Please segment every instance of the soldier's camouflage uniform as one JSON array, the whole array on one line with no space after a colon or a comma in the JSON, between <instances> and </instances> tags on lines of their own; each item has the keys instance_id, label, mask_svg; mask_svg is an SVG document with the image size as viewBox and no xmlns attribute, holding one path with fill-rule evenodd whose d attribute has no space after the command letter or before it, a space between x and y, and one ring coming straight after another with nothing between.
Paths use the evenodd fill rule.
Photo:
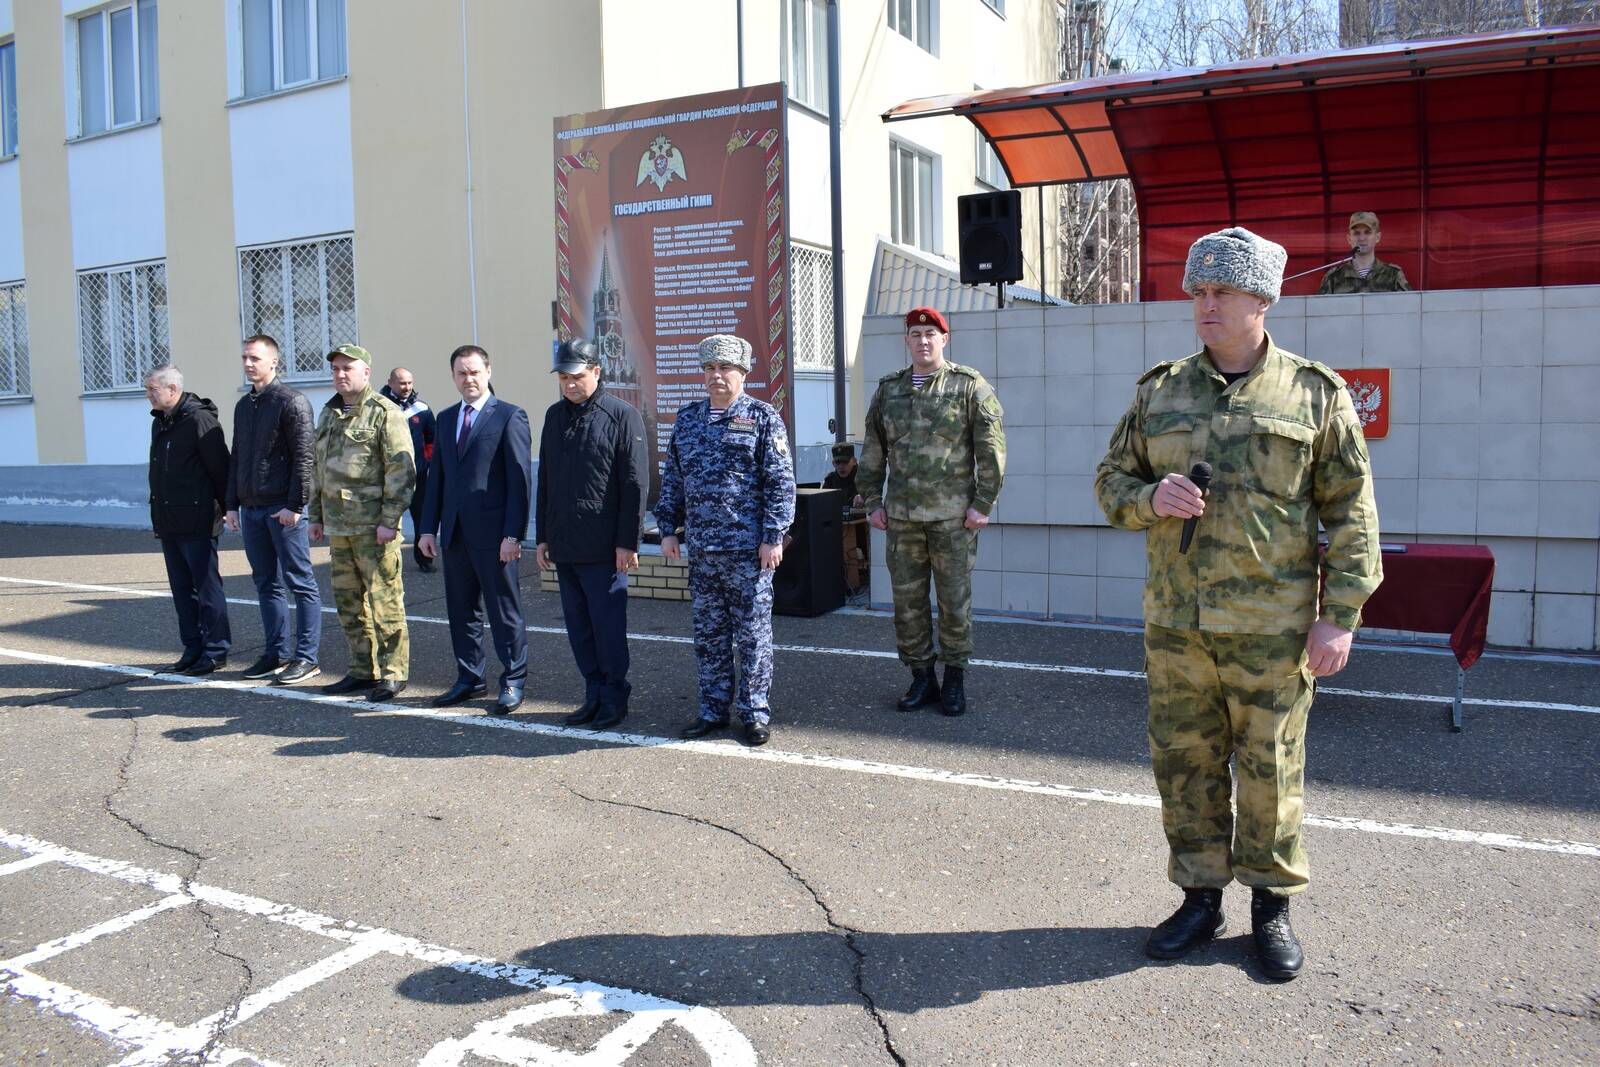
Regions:
<instances>
[{"instance_id":1,"label":"soldier's camouflage uniform","mask_svg":"<svg viewBox=\"0 0 1600 1067\"><path fill-rule=\"evenodd\" d=\"M1327 272L1322 278L1318 291L1318 295L1376 292L1394 292L1412 290L1403 272L1398 266L1375 258L1373 266L1365 278L1361 277L1352 263L1348 260Z\"/></svg>"},{"instance_id":2,"label":"soldier's camouflage uniform","mask_svg":"<svg viewBox=\"0 0 1600 1067\"><path fill-rule=\"evenodd\" d=\"M782 419L772 406L743 393L722 413L713 417L707 400L687 405L678 412L663 467L660 494L654 512L663 534L685 527L702 719L725 723L735 703L742 723L769 723L769 696L772 674L771 622L774 572L760 567L759 546L780 544L794 517L796 494L792 460ZM738 696L734 701L734 653L738 658Z\"/></svg>"},{"instance_id":3,"label":"soldier's camouflage uniform","mask_svg":"<svg viewBox=\"0 0 1600 1067\"><path fill-rule=\"evenodd\" d=\"M1347 630L1358 628L1361 606L1381 581L1379 532L1367 449L1349 393L1336 373L1270 344L1252 372L1229 386L1204 352L1157 366L1140 378L1133 404L1115 429L1095 482L1100 505L1114 527L1147 531L1148 575L1144 595L1150 746L1170 850L1169 877L1184 888L1218 888L1233 880L1286 895L1304 889L1310 871L1301 841L1305 726L1315 687L1306 664L1306 636L1318 616ZM1189 553L1178 553L1183 520L1155 515L1151 503L1156 485L1168 472L1186 473L1202 459L1215 470ZM1319 609L1318 520L1330 542L1322 566L1326 582ZM1237 754L1238 816L1231 814L1229 754Z\"/></svg>"},{"instance_id":4,"label":"soldier's camouflage uniform","mask_svg":"<svg viewBox=\"0 0 1600 1067\"><path fill-rule=\"evenodd\" d=\"M990 516L1002 487L1005 459L1002 409L992 388L976 370L947 361L918 389L913 387L910 367L882 378L870 404L856 482L868 513L883 506L887 512L886 561L892 583L895 627L900 660L913 668L931 667L935 661L929 581L932 576L939 604L939 660L964 670L972 654L971 615L971 572L976 559L977 531L964 527L968 507Z\"/></svg>"},{"instance_id":5,"label":"soldier's camouflage uniform","mask_svg":"<svg viewBox=\"0 0 1600 1067\"><path fill-rule=\"evenodd\" d=\"M315 433L315 488L308 506L308 521L322 524L331 548L330 581L340 621L350 645L349 676L383 682L408 680L409 648L403 594L400 538L381 545L374 538L378 525L399 530L403 512L410 506L416 478L412 438L404 416L396 405L370 388L347 410L336 393L321 411Z\"/></svg>"}]
</instances>

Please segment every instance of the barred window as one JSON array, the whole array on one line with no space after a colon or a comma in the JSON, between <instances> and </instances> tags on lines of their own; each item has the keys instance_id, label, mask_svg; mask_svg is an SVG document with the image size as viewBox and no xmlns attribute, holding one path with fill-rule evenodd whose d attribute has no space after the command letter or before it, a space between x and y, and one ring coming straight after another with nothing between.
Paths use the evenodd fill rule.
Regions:
<instances>
[{"instance_id":1,"label":"barred window","mask_svg":"<svg viewBox=\"0 0 1600 1067\"><path fill-rule=\"evenodd\" d=\"M831 369L834 365L833 255L832 250L794 243L791 252L792 307L794 364L797 369Z\"/></svg>"},{"instance_id":2,"label":"barred window","mask_svg":"<svg viewBox=\"0 0 1600 1067\"><path fill-rule=\"evenodd\" d=\"M25 286L19 283L0 285L0 396L25 396L30 394L27 320Z\"/></svg>"},{"instance_id":3,"label":"barred window","mask_svg":"<svg viewBox=\"0 0 1600 1067\"><path fill-rule=\"evenodd\" d=\"M144 374L157 365L170 361L168 307L165 262L150 263L78 272L79 349L84 392L97 392L140 387Z\"/></svg>"},{"instance_id":4,"label":"barred window","mask_svg":"<svg viewBox=\"0 0 1600 1067\"><path fill-rule=\"evenodd\" d=\"M242 249L238 253L242 337L264 332L278 339L283 360L282 375L289 379L327 379L329 374L325 355L339 344L358 343L352 235Z\"/></svg>"}]
</instances>

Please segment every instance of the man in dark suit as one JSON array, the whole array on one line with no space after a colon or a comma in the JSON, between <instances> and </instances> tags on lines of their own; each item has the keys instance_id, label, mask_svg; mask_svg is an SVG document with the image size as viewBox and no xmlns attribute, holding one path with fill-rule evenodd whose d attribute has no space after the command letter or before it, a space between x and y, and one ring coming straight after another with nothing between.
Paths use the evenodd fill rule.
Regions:
<instances>
[{"instance_id":1,"label":"man in dark suit","mask_svg":"<svg viewBox=\"0 0 1600 1067\"><path fill-rule=\"evenodd\" d=\"M527 670L527 644L520 598L518 564L522 539L528 526L531 477L531 429L524 409L496 398L490 387L491 366L488 354L480 347L465 344L451 354L452 377L462 400L439 414L417 546L430 559L442 553L448 617L458 670L457 682L433 702L434 706L451 706L486 693L483 624L485 606L497 654L503 666L500 691L493 714L506 715L522 704Z\"/></svg>"}]
</instances>

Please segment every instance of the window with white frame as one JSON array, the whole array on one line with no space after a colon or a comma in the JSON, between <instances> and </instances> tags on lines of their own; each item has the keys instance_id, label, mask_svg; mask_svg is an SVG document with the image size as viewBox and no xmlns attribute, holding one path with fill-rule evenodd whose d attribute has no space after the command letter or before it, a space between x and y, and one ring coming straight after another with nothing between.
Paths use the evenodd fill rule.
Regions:
<instances>
[{"instance_id":1,"label":"window with white frame","mask_svg":"<svg viewBox=\"0 0 1600 1067\"><path fill-rule=\"evenodd\" d=\"M17 151L17 118L15 48L14 40L0 44L0 158L14 156Z\"/></svg>"},{"instance_id":2,"label":"window with white frame","mask_svg":"<svg viewBox=\"0 0 1600 1067\"><path fill-rule=\"evenodd\" d=\"M818 0L789 0L789 94L792 99L822 114L828 113L828 78L825 4Z\"/></svg>"},{"instance_id":3,"label":"window with white frame","mask_svg":"<svg viewBox=\"0 0 1600 1067\"><path fill-rule=\"evenodd\" d=\"M936 160L934 156L897 141L890 141L891 238L897 243L913 246L936 253L934 226Z\"/></svg>"},{"instance_id":4,"label":"window with white frame","mask_svg":"<svg viewBox=\"0 0 1600 1067\"><path fill-rule=\"evenodd\" d=\"M997 190L1009 189L1009 181L996 151L981 131L974 127L976 143L976 178L978 182Z\"/></svg>"},{"instance_id":5,"label":"window with white frame","mask_svg":"<svg viewBox=\"0 0 1600 1067\"><path fill-rule=\"evenodd\" d=\"M75 19L78 81L78 134L82 136L154 120L159 114L157 43L157 6L155 0L137 0L133 3L110 7Z\"/></svg>"},{"instance_id":6,"label":"window with white frame","mask_svg":"<svg viewBox=\"0 0 1600 1067\"><path fill-rule=\"evenodd\" d=\"M794 365L798 369L831 369L835 364L834 340L833 250L794 242L791 246L791 287Z\"/></svg>"},{"instance_id":7,"label":"window with white frame","mask_svg":"<svg viewBox=\"0 0 1600 1067\"><path fill-rule=\"evenodd\" d=\"M887 0L887 15L890 28L896 31L930 53L936 52L936 39L934 31L934 13L936 6L933 0Z\"/></svg>"},{"instance_id":8,"label":"window with white frame","mask_svg":"<svg viewBox=\"0 0 1600 1067\"><path fill-rule=\"evenodd\" d=\"M347 73L346 22L346 0L240 0L240 37L243 68L241 81L242 97L248 98L341 76Z\"/></svg>"},{"instance_id":9,"label":"window with white frame","mask_svg":"<svg viewBox=\"0 0 1600 1067\"><path fill-rule=\"evenodd\" d=\"M171 361L165 261L82 271L78 275L79 352L85 393L139 388L146 373L155 366Z\"/></svg>"},{"instance_id":10,"label":"window with white frame","mask_svg":"<svg viewBox=\"0 0 1600 1067\"><path fill-rule=\"evenodd\" d=\"M28 396L30 391L27 320L25 285L21 282L0 285L0 396Z\"/></svg>"},{"instance_id":11,"label":"window with white frame","mask_svg":"<svg viewBox=\"0 0 1600 1067\"><path fill-rule=\"evenodd\" d=\"M325 379L329 376L326 354L341 343L358 343L352 235L240 249L238 253L242 337L265 333L279 340L284 378Z\"/></svg>"}]
</instances>

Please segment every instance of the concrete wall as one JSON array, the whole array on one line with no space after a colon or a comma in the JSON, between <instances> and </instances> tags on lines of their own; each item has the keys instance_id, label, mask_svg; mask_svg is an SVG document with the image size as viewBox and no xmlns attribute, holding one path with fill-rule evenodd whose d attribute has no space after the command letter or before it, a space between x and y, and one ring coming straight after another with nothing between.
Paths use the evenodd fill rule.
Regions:
<instances>
[{"instance_id":1,"label":"concrete wall","mask_svg":"<svg viewBox=\"0 0 1600 1067\"><path fill-rule=\"evenodd\" d=\"M1275 343L1335 367L1391 368L1391 421L1388 437L1370 442L1383 535L1388 540L1481 543L1493 549L1497 563L1489 636L1493 644L1591 650L1600 647L1600 462L1600 286L1286 298L1267 315ZM982 536L973 593L977 609L1066 618L1138 619L1145 568L1143 535L1109 529L1093 498L1093 471L1143 369L1198 349L1186 302L962 313L953 320L949 357L977 368L995 384L1006 411L1009 469L993 527ZM885 317L863 322L863 360L869 380L905 365L901 322ZM873 602L889 602L881 536L874 551Z\"/></svg>"}]
</instances>

